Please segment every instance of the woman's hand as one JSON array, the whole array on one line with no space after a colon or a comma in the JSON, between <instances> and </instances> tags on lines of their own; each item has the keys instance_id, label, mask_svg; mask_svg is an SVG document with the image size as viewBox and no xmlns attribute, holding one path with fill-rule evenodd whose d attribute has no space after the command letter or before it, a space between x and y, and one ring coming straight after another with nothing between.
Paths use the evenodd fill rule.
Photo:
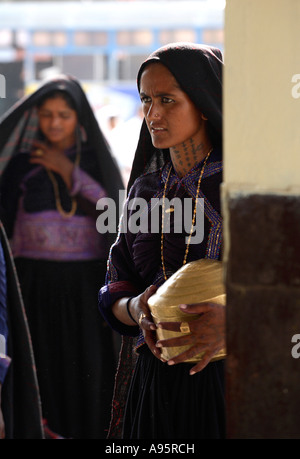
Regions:
<instances>
[{"instance_id":1,"label":"woman's hand","mask_svg":"<svg viewBox=\"0 0 300 459\"><path fill-rule=\"evenodd\" d=\"M184 361L196 355L201 352L204 352L202 359L189 371L191 375L201 371L211 360L216 353L225 348L225 306L214 303L198 303L200 304L180 305L180 309L187 314L199 314L199 318L189 322L190 333L179 337L163 340L159 340L156 345L157 347L190 346L190 348L167 362L170 366ZM164 329L179 332L182 322L160 322L157 326Z\"/></svg>"},{"instance_id":2,"label":"woman's hand","mask_svg":"<svg viewBox=\"0 0 300 459\"><path fill-rule=\"evenodd\" d=\"M72 187L72 175L74 167L74 163L62 152L42 142L38 141L34 141L34 148L30 156L30 163L34 164L38 164L44 167L61 175L66 184L67 188L70 190Z\"/></svg>"},{"instance_id":3,"label":"woman's hand","mask_svg":"<svg viewBox=\"0 0 300 459\"><path fill-rule=\"evenodd\" d=\"M154 356L160 359L161 357L161 351L156 345L157 340L156 335L156 326L153 321L150 310L148 304L148 299L157 291L157 287L151 284L143 293L136 297L132 298L130 305L130 309L131 313L135 320L139 325L142 330L146 343Z\"/></svg>"}]
</instances>

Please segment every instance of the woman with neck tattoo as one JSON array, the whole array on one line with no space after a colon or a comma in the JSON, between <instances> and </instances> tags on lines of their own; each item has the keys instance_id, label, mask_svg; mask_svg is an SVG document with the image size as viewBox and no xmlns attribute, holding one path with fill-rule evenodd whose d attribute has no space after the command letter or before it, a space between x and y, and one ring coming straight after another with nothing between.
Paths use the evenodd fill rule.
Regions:
<instances>
[{"instance_id":1,"label":"woman with neck tattoo","mask_svg":"<svg viewBox=\"0 0 300 459\"><path fill-rule=\"evenodd\" d=\"M128 196L121 222L119 235L110 252L107 283L100 291L99 308L110 326L123 335L123 344L116 384L110 435L124 438L183 439L223 438L225 434L224 385L224 358L216 358L225 345L225 306L216 303L196 301L192 304L181 304L180 308L187 314L196 314L196 321L189 323L175 321L155 323L149 307L150 299L183 266L202 259L221 261L222 223L220 208L220 186L222 179L222 56L220 51L211 47L187 43L175 43L164 47L151 54L139 69L137 81L144 117L128 187ZM135 229L130 224L124 225L134 217L133 202L137 198L146 202L149 221L153 215L153 197L162 201L162 210L159 220L159 231L153 231L149 223L148 231ZM182 232L175 231L174 209L165 205L174 198L179 199L183 207L184 220L190 215ZM204 201L203 236L196 244L192 237L200 197ZM171 358L165 358L162 350L185 343L189 349ZM163 340L157 338L158 328L181 333L185 336ZM192 213L185 212L185 201L192 202ZM189 364L200 352L203 357ZM170 231L166 231L166 224L170 223Z\"/></svg>"}]
</instances>

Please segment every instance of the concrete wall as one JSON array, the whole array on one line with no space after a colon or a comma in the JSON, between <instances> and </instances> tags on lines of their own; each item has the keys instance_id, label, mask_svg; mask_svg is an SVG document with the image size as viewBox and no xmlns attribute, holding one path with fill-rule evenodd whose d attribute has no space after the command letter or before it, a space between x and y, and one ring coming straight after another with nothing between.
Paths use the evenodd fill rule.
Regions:
<instances>
[{"instance_id":1,"label":"concrete wall","mask_svg":"<svg viewBox=\"0 0 300 459\"><path fill-rule=\"evenodd\" d=\"M296 346L300 335L300 49L300 2L296 0L227 0L225 19L224 129L225 133L224 154L224 181L222 191L225 234L224 253L228 305L227 322L227 438L300 438L300 361Z\"/></svg>"}]
</instances>

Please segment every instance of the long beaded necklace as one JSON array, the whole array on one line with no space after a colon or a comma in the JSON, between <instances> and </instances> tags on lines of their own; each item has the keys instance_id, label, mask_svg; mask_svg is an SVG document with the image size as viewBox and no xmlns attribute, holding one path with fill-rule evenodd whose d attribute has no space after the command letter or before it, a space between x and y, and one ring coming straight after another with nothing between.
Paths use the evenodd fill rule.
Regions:
<instances>
[{"instance_id":1,"label":"long beaded necklace","mask_svg":"<svg viewBox=\"0 0 300 459\"><path fill-rule=\"evenodd\" d=\"M187 244L186 243L186 248L183 261L183 265L187 264L186 263L189 250L190 242L194 227L196 216L197 205L199 194L201 182L206 165L208 159L213 149L213 147L208 153L204 161L199 177L198 181L194 207L191 227ZM164 233L164 222L165 204L166 192L170 174L172 167L171 163L166 180L163 194L162 213L161 238L161 260L164 278L167 281L167 277L165 267L163 251Z\"/></svg>"},{"instance_id":2,"label":"long beaded necklace","mask_svg":"<svg viewBox=\"0 0 300 459\"><path fill-rule=\"evenodd\" d=\"M70 211L65 211L62 206L60 198L59 189L58 184L52 171L47 168L46 169L47 173L52 183L53 187L56 206L56 208L60 214L64 217L68 218L72 217L75 213L77 209L77 202L76 198L72 197L71 196L71 201L72 203ZM79 164L80 160L80 153L78 152L76 156L75 165L75 166Z\"/></svg>"}]
</instances>

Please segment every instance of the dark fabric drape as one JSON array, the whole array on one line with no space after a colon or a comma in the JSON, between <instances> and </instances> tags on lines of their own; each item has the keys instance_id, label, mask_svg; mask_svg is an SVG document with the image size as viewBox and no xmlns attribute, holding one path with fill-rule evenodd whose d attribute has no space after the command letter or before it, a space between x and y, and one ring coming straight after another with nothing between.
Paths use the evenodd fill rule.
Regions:
<instances>
[{"instance_id":1,"label":"dark fabric drape","mask_svg":"<svg viewBox=\"0 0 300 459\"><path fill-rule=\"evenodd\" d=\"M129 389L124 424L123 439L182 439L219 439L225 437L225 415L223 407L225 394L224 387L224 360L210 363L206 368L192 377L188 374L188 368L192 364L184 364L184 372L181 365L170 366L153 357L148 347L143 347L136 365L136 369Z\"/></svg>"},{"instance_id":2,"label":"dark fabric drape","mask_svg":"<svg viewBox=\"0 0 300 459\"><path fill-rule=\"evenodd\" d=\"M99 261L57 262L53 261L18 258L15 264L20 277L21 287L26 303L26 311L31 334L37 369L37 373L43 405L43 416L47 421L50 429L66 438L100 439L106 436L109 425L110 409L116 365L113 338L111 330L102 318L97 308L96 291L105 275L106 263Z\"/></svg>"},{"instance_id":3,"label":"dark fabric drape","mask_svg":"<svg viewBox=\"0 0 300 459\"><path fill-rule=\"evenodd\" d=\"M9 334L7 344L8 348L7 353L12 360L2 388L2 405L7 439L40 439L44 438L40 397L30 333L24 307L18 279L15 266L3 225L0 222L0 235L5 257L7 276L7 306L9 330Z\"/></svg>"}]
</instances>

